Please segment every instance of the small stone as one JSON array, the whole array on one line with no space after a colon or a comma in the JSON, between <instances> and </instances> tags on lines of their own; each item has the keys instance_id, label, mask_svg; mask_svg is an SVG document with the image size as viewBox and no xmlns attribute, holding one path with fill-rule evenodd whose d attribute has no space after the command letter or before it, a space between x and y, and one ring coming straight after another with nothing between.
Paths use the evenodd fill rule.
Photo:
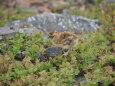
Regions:
<instances>
[{"instance_id":1,"label":"small stone","mask_svg":"<svg viewBox=\"0 0 115 86\"><path fill-rule=\"evenodd\" d=\"M78 86L82 83L82 84L86 85L84 84L87 84L84 74L84 72L81 72L76 76L76 80L74 84L78 84Z\"/></svg>"},{"instance_id":2,"label":"small stone","mask_svg":"<svg viewBox=\"0 0 115 86\"><path fill-rule=\"evenodd\" d=\"M41 54L37 54L36 57L36 58L41 59L39 60L45 62L47 59Z\"/></svg>"},{"instance_id":3,"label":"small stone","mask_svg":"<svg viewBox=\"0 0 115 86\"><path fill-rule=\"evenodd\" d=\"M16 54L16 56L14 58L14 59L19 61L23 61L24 57L25 59L25 54L21 53L20 53Z\"/></svg>"},{"instance_id":4,"label":"small stone","mask_svg":"<svg viewBox=\"0 0 115 86\"><path fill-rule=\"evenodd\" d=\"M99 82L98 81L98 86L104 86L103 83Z\"/></svg>"},{"instance_id":5,"label":"small stone","mask_svg":"<svg viewBox=\"0 0 115 86\"><path fill-rule=\"evenodd\" d=\"M53 57L58 56L63 54L64 49L60 47L53 47L46 49L45 54L45 55L49 57Z\"/></svg>"}]
</instances>

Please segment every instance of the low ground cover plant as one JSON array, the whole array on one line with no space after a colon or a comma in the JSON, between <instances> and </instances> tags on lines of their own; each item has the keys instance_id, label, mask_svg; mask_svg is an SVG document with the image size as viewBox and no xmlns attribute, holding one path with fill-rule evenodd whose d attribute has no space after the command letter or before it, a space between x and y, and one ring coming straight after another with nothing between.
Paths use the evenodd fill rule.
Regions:
<instances>
[{"instance_id":1,"label":"low ground cover plant","mask_svg":"<svg viewBox=\"0 0 115 86\"><path fill-rule=\"evenodd\" d=\"M98 31L87 33L88 37L84 39L80 39L77 45L70 50L68 55L64 56L65 55L61 55L54 57L49 57L48 56L46 60L42 60L36 56L39 54L45 55L45 50L50 47L54 47L59 45L55 43L50 39L43 39L44 34L41 33L43 32L38 32L30 36L26 36L25 34L16 34L15 36L6 38L5 40L0 40L0 85L3 86L72 86L76 85L85 86L114 86L115 84L115 47L115 15L115 7L114 9L115 4L107 5L109 4L104 4L105 9L103 9L103 10L96 6L88 11L86 11L86 15L88 18L89 14L91 18L98 18L101 23L103 23L103 25ZM78 82L80 77L84 79L80 81L82 82ZM1 22L7 22L3 20L5 19L1 19L0 18ZM82 11L80 15L84 15ZM9 20L6 21L12 20L11 16ZM14 13L13 12L12 16L16 14ZM0 23L2 25L5 23ZM6 18L8 17L4 17L2 18Z\"/></svg>"}]
</instances>

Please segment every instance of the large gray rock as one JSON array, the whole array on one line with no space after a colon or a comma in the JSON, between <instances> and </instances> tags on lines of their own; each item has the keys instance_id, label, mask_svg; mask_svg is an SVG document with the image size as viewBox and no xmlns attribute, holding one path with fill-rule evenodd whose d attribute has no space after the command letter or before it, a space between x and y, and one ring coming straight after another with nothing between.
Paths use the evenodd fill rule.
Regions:
<instances>
[{"instance_id":1,"label":"large gray rock","mask_svg":"<svg viewBox=\"0 0 115 86\"><path fill-rule=\"evenodd\" d=\"M8 27L19 28L23 28L23 27L36 29L41 30L48 32L54 30L61 32L64 31L73 31L77 33L85 31L93 31L97 30L100 26L100 23L96 20L90 19L80 16L69 15L65 14L60 14L48 13L45 13L35 16L30 17L24 20L19 20L11 22L10 22L7 24L5 25Z\"/></svg>"},{"instance_id":2,"label":"large gray rock","mask_svg":"<svg viewBox=\"0 0 115 86\"><path fill-rule=\"evenodd\" d=\"M13 35L17 33L26 33L24 34L29 35L36 32L36 31L41 30L47 32L53 31L55 30L60 32L67 31L72 31L76 33L79 33L85 31L94 31L98 29L101 25L100 24L97 20L89 19L81 16L77 16L64 14L57 14L49 13L45 13L43 14L42 14L30 17L24 20L20 20L14 21L8 23L3 27L0 28L0 36L8 36Z\"/></svg>"}]
</instances>

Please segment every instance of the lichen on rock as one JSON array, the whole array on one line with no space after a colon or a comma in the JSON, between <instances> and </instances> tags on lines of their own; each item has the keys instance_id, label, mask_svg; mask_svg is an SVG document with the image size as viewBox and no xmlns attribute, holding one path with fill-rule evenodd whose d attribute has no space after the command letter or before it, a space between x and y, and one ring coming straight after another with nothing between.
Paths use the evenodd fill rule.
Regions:
<instances>
[{"instance_id":1,"label":"lichen on rock","mask_svg":"<svg viewBox=\"0 0 115 86\"><path fill-rule=\"evenodd\" d=\"M77 33L85 31L92 31L96 30L100 27L100 23L96 20L86 18L81 16L77 16L65 14L48 13L44 13L42 14L30 17L24 20L19 20L11 22L10 22L7 24L5 25L11 27L11 26L14 27L22 28L20 27L30 27L41 30L46 31L46 32L49 31L55 30L60 32L67 31L75 31L73 32Z\"/></svg>"}]
</instances>

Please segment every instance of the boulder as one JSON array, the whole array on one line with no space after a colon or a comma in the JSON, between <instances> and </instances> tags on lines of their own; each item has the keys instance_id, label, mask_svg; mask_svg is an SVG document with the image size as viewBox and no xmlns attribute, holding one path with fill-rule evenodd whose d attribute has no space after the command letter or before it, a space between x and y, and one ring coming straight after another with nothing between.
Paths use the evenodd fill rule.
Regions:
<instances>
[{"instance_id":1,"label":"boulder","mask_svg":"<svg viewBox=\"0 0 115 86\"><path fill-rule=\"evenodd\" d=\"M102 25L96 20L87 18L80 16L71 15L65 14L47 13L45 13L38 15L29 17L29 18L22 20L18 20L7 23L4 27L0 27L0 36L9 36L13 35L17 33L25 33L27 35L31 35L31 34L36 32L37 31L41 30L47 33L53 31L61 32L68 31L75 32L76 34L78 33L85 32L83 31L88 32L95 31Z\"/></svg>"},{"instance_id":2,"label":"boulder","mask_svg":"<svg viewBox=\"0 0 115 86\"><path fill-rule=\"evenodd\" d=\"M60 32L67 31L72 31L76 33L85 32L83 31L88 31L88 32L97 30L101 25L97 20L85 18L86 17L72 15L64 14L48 13L44 13L42 14L30 17L24 20L19 20L7 23L6 26L9 27L17 28L28 27L34 29L42 30L48 32L53 31L55 30Z\"/></svg>"}]
</instances>

